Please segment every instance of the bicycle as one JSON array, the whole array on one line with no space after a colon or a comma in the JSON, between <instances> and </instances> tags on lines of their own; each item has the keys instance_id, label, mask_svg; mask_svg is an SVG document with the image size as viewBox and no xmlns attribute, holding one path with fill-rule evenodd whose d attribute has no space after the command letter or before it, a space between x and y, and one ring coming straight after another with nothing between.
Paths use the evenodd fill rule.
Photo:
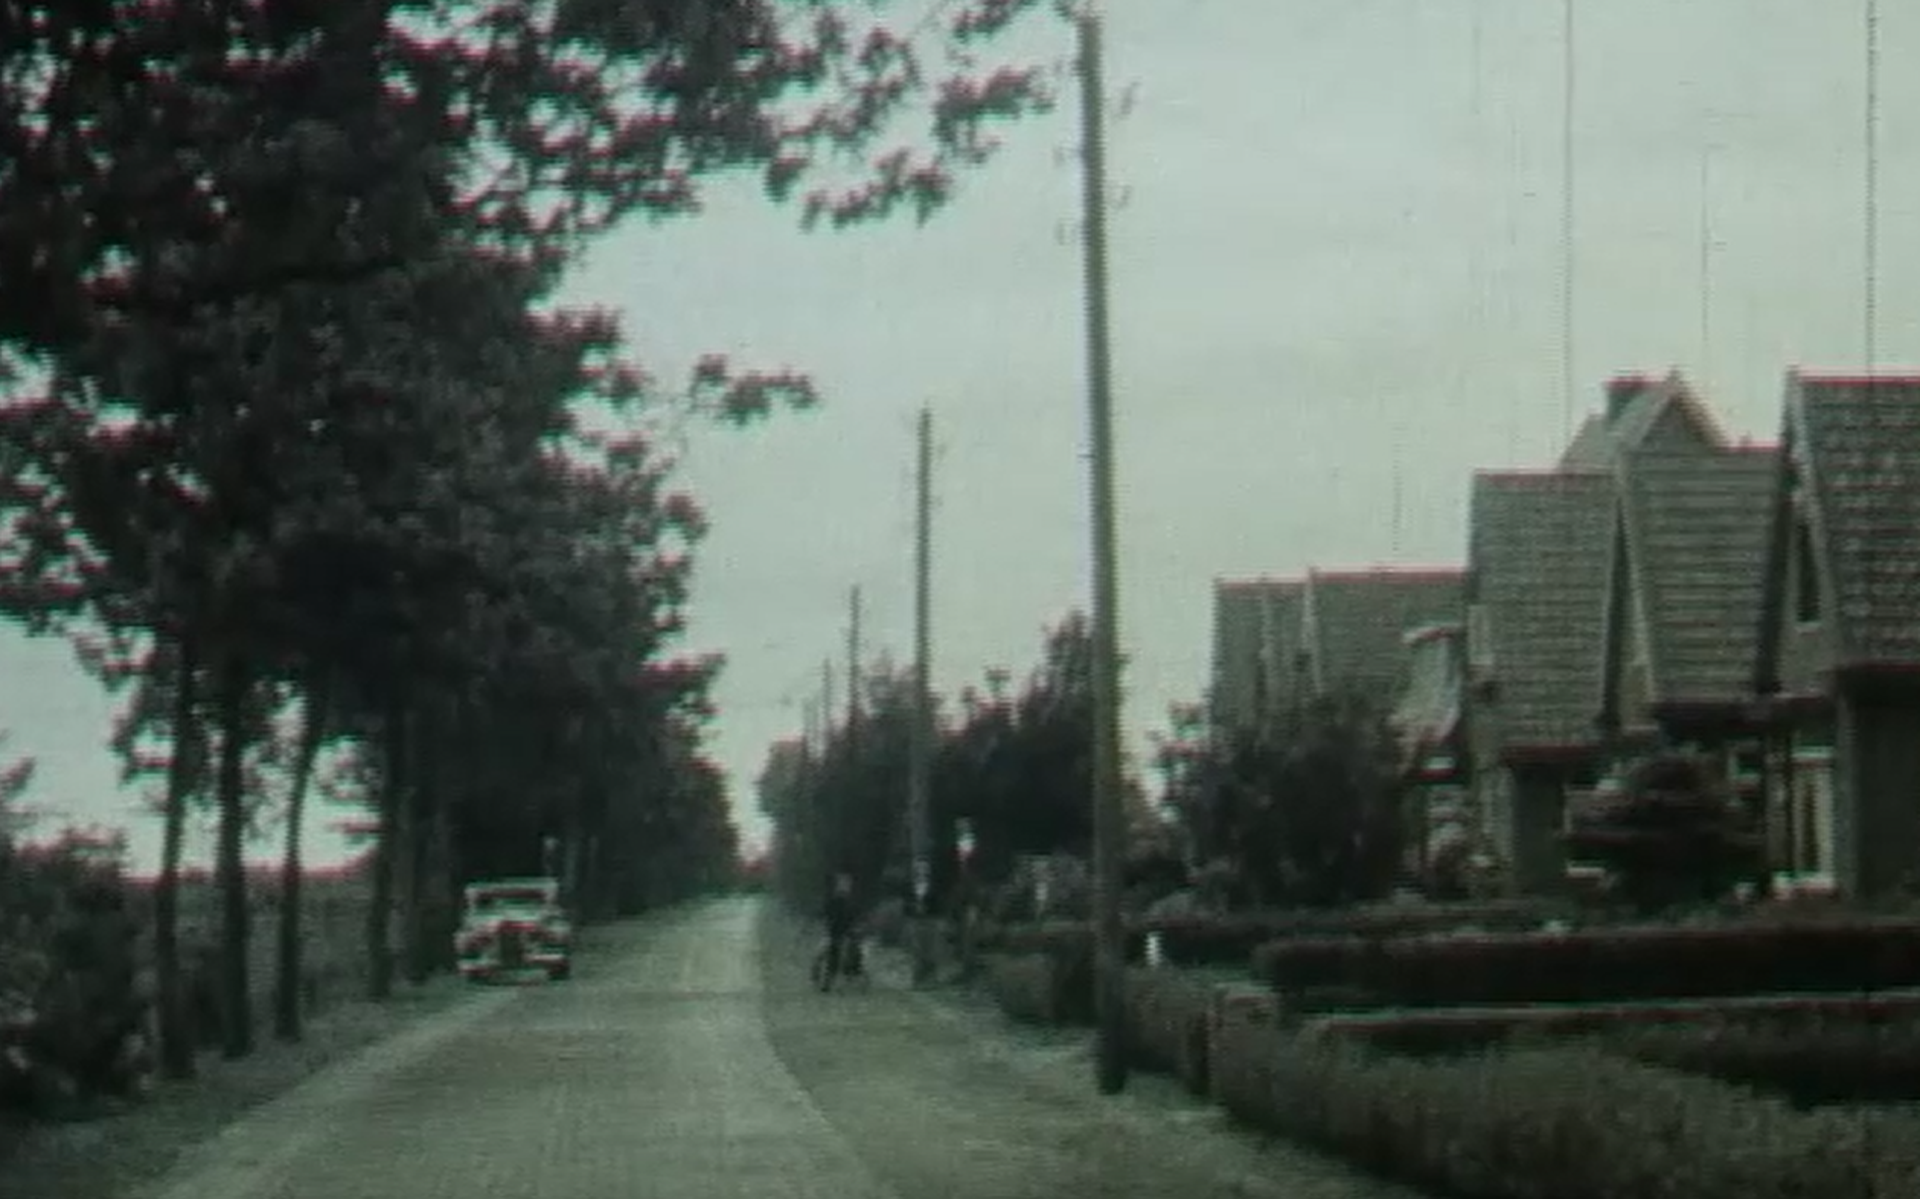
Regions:
<instances>
[{"instance_id":1,"label":"bicycle","mask_svg":"<svg viewBox=\"0 0 1920 1199\"><path fill-rule=\"evenodd\" d=\"M850 933L843 943L840 961L833 963L831 939L818 950L811 963L810 974L814 987L823 992L832 991L836 978L864 986L871 982L865 970L864 949L859 933Z\"/></svg>"}]
</instances>

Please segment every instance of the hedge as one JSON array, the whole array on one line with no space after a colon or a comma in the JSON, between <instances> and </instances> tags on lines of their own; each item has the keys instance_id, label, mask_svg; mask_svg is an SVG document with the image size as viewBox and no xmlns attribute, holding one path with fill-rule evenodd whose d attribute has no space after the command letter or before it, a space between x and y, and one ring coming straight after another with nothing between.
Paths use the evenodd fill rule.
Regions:
<instances>
[{"instance_id":1,"label":"hedge","mask_svg":"<svg viewBox=\"0 0 1920 1199\"><path fill-rule=\"evenodd\" d=\"M1920 1019L1920 992L1904 991L1867 996L1802 994L1605 1004L1382 1010L1317 1017L1305 1022L1300 1033L1311 1039L1344 1041L1391 1053L1415 1055L1464 1054L1521 1038L1538 1037L1556 1040L1645 1029L1701 1030L1812 1025L1822 1021L1857 1027L1892 1021Z\"/></svg>"},{"instance_id":2,"label":"hedge","mask_svg":"<svg viewBox=\"0 0 1920 1199\"><path fill-rule=\"evenodd\" d=\"M1602 1040L1602 1047L1636 1060L1713 1077L1725 1082L1775 1091L1800 1108L1838 1104L1913 1102L1920 1099L1920 1012L1918 1003L1897 1023L1887 1023L1879 1012L1862 1019L1841 1017L1696 1026L1673 1026L1622 1030Z\"/></svg>"},{"instance_id":3,"label":"hedge","mask_svg":"<svg viewBox=\"0 0 1920 1199\"><path fill-rule=\"evenodd\" d=\"M1283 991L1315 986L1349 986L1368 992L1379 1006L1433 1006L1708 997L1791 991L1868 991L1920 985L1920 922L1908 917L1833 922L1596 929L1559 933L1422 936L1377 941L1354 937L1268 943L1254 953L1252 967L1257 976Z\"/></svg>"},{"instance_id":4,"label":"hedge","mask_svg":"<svg viewBox=\"0 0 1920 1199\"><path fill-rule=\"evenodd\" d=\"M1555 919L1571 919L1574 910L1562 903L1538 900L1500 900L1441 904L1385 904L1343 909L1309 909L1209 915L1185 915L1129 919L1125 928L1129 961L1144 961L1146 934L1158 932L1167 964L1183 966L1245 965L1258 947L1277 939L1349 936L1376 938L1471 926L1493 929L1530 929ZM996 925L979 930L978 943L984 948L1008 952L1031 952L1091 942L1092 926L1085 919Z\"/></svg>"},{"instance_id":5,"label":"hedge","mask_svg":"<svg viewBox=\"0 0 1920 1199\"><path fill-rule=\"evenodd\" d=\"M1004 1012L1014 1019L1043 1024L1092 1023L1091 963L1087 957L1064 953L1013 953L995 952L983 956L986 986Z\"/></svg>"},{"instance_id":6,"label":"hedge","mask_svg":"<svg viewBox=\"0 0 1920 1199\"><path fill-rule=\"evenodd\" d=\"M1396 1058L1349 1046L1311 1043L1255 1019L1227 1026L1215 1048L1216 1092L1235 1115L1262 1128L1315 1145L1415 1186L1478 1199L1857 1199L1920 1193L1920 1119L1884 1111L1798 1112L1785 1102L1584 1047L1492 1053L1453 1062Z\"/></svg>"},{"instance_id":7,"label":"hedge","mask_svg":"<svg viewBox=\"0 0 1920 1199\"><path fill-rule=\"evenodd\" d=\"M1127 1045L1131 1062L1139 1068L1170 1074L1181 1081L1193 1095L1208 1094L1208 1018L1215 977L1174 969L1130 968L1126 983Z\"/></svg>"}]
</instances>

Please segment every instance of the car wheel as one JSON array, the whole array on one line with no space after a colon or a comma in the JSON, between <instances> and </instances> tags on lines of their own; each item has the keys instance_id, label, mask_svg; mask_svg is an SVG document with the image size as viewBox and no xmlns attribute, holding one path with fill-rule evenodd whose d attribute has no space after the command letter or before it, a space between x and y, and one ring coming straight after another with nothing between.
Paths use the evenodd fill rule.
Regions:
<instances>
[{"instance_id":1,"label":"car wheel","mask_svg":"<svg viewBox=\"0 0 1920 1199\"><path fill-rule=\"evenodd\" d=\"M565 981L571 978L571 962L567 961L549 967L548 976L551 981Z\"/></svg>"}]
</instances>

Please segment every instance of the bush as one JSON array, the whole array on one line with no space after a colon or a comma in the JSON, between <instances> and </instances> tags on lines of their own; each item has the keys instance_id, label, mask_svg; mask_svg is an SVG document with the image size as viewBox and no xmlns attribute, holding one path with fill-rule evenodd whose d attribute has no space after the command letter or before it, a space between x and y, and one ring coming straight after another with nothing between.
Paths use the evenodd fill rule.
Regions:
<instances>
[{"instance_id":1,"label":"bush","mask_svg":"<svg viewBox=\"0 0 1920 1199\"><path fill-rule=\"evenodd\" d=\"M112 848L75 835L47 849L0 848L0 912L7 918L0 932L0 1051L0 1103L38 1115L70 1115L98 1096L130 1093L142 1085L150 1066L143 1051L148 1011L137 980L137 925L128 910L127 893Z\"/></svg>"},{"instance_id":2,"label":"bush","mask_svg":"<svg viewBox=\"0 0 1920 1199\"><path fill-rule=\"evenodd\" d=\"M1602 1047L1636 1060L1713 1077L1725 1082L1777 1091L1798 1107L1851 1103L1893 1103L1920 1100L1920 1026L1911 1007L1902 1019L1891 1023L1873 1013L1862 1018L1826 1017L1632 1029L1617 1032L1601 1040Z\"/></svg>"},{"instance_id":3,"label":"bush","mask_svg":"<svg viewBox=\"0 0 1920 1199\"><path fill-rule=\"evenodd\" d=\"M1357 937L1263 945L1253 958L1255 974L1280 990L1335 984L1369 992L1379 1006L1445 1006L1731 996L1775 992L1857 992L1920 985L1920 921L1892 918L1831 922L1599 929L1562 933L1408 937L1378 943Z\"/></svg>"},{"instance_id":4,"label":"bush","mask_svg":"<svg viewBox=\"0 0 1920 1199\"><path fill-rule=\"evenodd\" d=\"M1375 938L1469 925L1495 929L1529 929L1573 914L1563 905L1534 899L1442 904L1385 904L1343 909L1312 909L1222 914L1183 914L1133 918L1127 921L1128 960L1143 961L1146 933L1159 932L1166 961L1179 966L1248 966L1259 947L1279 939L1349 936ZM1091 926L1086 920L1059 920L1030 923L1006 923L981 929L981 945L1012 952L1053 951L1067 945L1090 944Z\"/></svg>"},{"instance_id":5,"label":"bush","mask_svg":"<svg viewBox=\"0 0 1920 1199\"><path fill-rule=\"evenodd\" d=\"M1713 1082L1642 1065L1587 1048L1485 1054L1465 1061L1423 1061L1379 1055L1350 1046L1315 1045L1267 1027L1250 1026L1229 1032L1232 1048L1259 1058L1240 1064L1216 1051L1228 1109L1257 1126L1316 1145L1416 1186L1486 1199L1850 1199L1913 1193L1920 1176L1916 1121L1884 1113L1808 1113Z\"/></svg>"},{"instance_id":6,"label":"bush","mask_svg":"<svg viewBox=\"0 0 1920 1199\"><path fill-rule=\"evenodd\" d=\"M1128 972L1126 992L1127 1024L1127 1045L1132 1063L1141 1068L1174 1075L1195 1095L1208 1094L1208 1018L1214 979L1175 969L1135 969Z\"/></svg>"},{"instance_id":7,"label":"bush","mask_svg":"<svg viewBox=\"0 0 1920 1199\"><path fill-rule=\"evenodd\" d=\"M1093 1021L1090 955L1068 952L995 953L984 956L987 987L1005 1013L1014 1019L1045 1024L1085 1024Z\"/></svg>"},{"instance_id":8,"label":"bush","mask_svg":"<svg viewBox=\"0 0 1920 1199\"><path fill-rule=\"evenodd\" d=\"M1717 765L1709 757L1665 751L1632 764L1619 794L1600 797L1574 813L1574 826L1567 838L1567 850L1574 857L1603 864L1622 897L1640 911L1649 912L1691 900L1712 899L1763 873L1763 854L1753 815L1743 809Z\"/></svg>"},{"instance_id":9,"label":"bush","mask_svg":"<svg viewBox=\"0 0 1920 1199\"><path fill-rule=\"evenodd\" d=\"M1413 1056L1458 1055L1527 1039L1563 1040L1586 1035L1638 1029L1809 1026L1824 1022L1851 1026L1920 1019L1920 995L1908 992L1869 997L1848 995L1790 995L1585 1005L1541 1005L1390 1010L1324 1016L1307 1022L1302 1032L1311 1038L1345 1040L1386 1052Z\"/></svg>"}]
</instances>

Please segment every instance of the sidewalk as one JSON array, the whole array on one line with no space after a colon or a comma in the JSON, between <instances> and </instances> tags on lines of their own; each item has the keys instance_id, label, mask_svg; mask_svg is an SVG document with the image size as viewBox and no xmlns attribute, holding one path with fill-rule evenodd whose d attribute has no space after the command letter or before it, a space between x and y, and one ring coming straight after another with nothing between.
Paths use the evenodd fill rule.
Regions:
<instances>
[{"instance_id":1,"label":"sidewalk","mask_svg":"<svg viewBox=\"0 0 1920 1199\"><path fill-rule=\"evenodd\" d=\"M1370 1178L1319 1154L1235 1126L1216 1108L1187 1094L1171 1079L1136 1072L1119 1097L1097 1095L1087 1031L1020 1026L1007 1021L988 997L955 986L913 991L904 954L877 948L870 954L871 990L822 995L806 985L806 964L816 938L797 923L768 909L762 935L768 1028L775 1050L829 1120L897 1193L1018 1199L1067 1196L1233 1195L1299 1199L1416 1199L1419 1193Z\"/></svg>"}]
</instances>

